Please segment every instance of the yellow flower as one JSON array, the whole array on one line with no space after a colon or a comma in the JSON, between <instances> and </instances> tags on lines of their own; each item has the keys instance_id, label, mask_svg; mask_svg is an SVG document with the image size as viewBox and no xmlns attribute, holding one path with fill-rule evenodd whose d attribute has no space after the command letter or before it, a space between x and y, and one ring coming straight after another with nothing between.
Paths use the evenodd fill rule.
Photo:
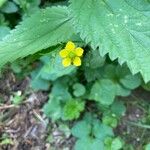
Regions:
<instances>
[{"instance_id":1,"label":"yellow flower","mask_svg":"<svg viewBox=\"0 0 150 150\"><path fill-rule=\"evenodd\" d=\"M82 48L78 47L76 48L74 43L70 41L66 44L66 45L64 49L59 52L59 55L63 58L62 63L64 67L67 67L71 65L72 64L76 66L80 66L81 64L81 58L80 58L83 54L84 50Z\"/></svg>"}]
</instances>

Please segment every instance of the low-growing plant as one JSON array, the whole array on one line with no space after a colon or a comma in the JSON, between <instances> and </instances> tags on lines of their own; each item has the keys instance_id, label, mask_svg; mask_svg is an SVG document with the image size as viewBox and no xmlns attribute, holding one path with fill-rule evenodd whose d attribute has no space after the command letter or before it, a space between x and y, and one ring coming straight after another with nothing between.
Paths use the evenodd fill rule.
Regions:
<instances>
[{"instance_id":1,"label":"low-growing plant","mask_svg":"<svg viewBox=\"0 0 150 150\"><path fill-rule=\"evenodd\" d=\"M72 0L56 3L52 6L39 8L40 0L24 1L15 0L12 2L7 2L3 0L0 3L0 10L4 13L13 13L19 10L19 14L23 15L21 23L12 30L6 26L10 23L5 20L5 15L1 13L0 24L0 56L0 67L2 68L7 65L19 76L25 76L30 74L31 78L31 87L36 91L41 90L49 92L49 99L43 107L43 112L48 118L54 122L62 120L63 122L72 121L71 133L77 139L73 149L78 150L114 150L125 149L126 145L125 141L113 131L118 125L122 116L124 116L126 109L124 102L120 98L129 96L133 90L140 86L149 91L150 89L150 69L149 65L150 59L150 8L150 2L145 0ZM17 105L21 103L22 99L15 95L12 102ZM145 147L146 150L150 147L148 143ZM24 68L28 68L24 72L23 71Z\"/></svg>"}]
</instances>

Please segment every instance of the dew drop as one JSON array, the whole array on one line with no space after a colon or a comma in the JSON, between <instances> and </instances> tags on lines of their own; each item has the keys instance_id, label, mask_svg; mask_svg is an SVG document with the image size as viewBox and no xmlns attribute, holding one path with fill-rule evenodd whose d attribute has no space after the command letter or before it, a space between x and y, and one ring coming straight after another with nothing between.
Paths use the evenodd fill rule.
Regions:
<instances>
[{"instance_id":1,"label":"dew drop","mask_svg":"<svg viewBox=\"0 0 150 150\"><path fill-rule=\"evenodd\" d=\"M106 15L109 17L112 17L113 15L114 14L110 13Z\"/></svg>"},{"instance_id":2,"label":"dew drop","mask_svg":"<svg viewBox=\"0 0 150 150\"><path fill-rule=\"evenodd\" d=\"M22 47L23 45L23 43L21 42L17 44L19 45L17 46Z\"/></svg>"},{"instance_id":3,"label":"dew drop","mask_svg":"<svg viewBox=\"0 0 150 150\"><path fill-rule=\"evenodd\" d=\"M119 26L116 24L113 26L117 28Z\"/></svg>"},{"instance_id":4,"label":"dew drop","mask_svg":"<svg viewBox=\"0 0 150 150\"><path fill-rule=\"evenodd\" d=\"M135 24L138 26L142 26L142 24L143 23L139 22Z\"/></svg>"},{"instance_id":5,"label":"dew drop","mask_svg":"<svg viewBox=\"0 0 150 150\"><path fill-rule=\"evenodd\" d=\"M86 6L90 9L91 7L91 5Z\"/></svg>"},{"instance_id":6,"label":"dew drop","mask_svg":"<svg viewBox=\"0 0 150 150\"><path fill-rule=\"evenodd\" d=\"M111 29L112 33L116 33L115 32L114 28Z\"/></svg>"},{"instance_id":7,"label":"dew drop","mask_svg":"<svg viewBox=\"0 0 150 150\"><path fill-rule=\"evenodd\" d=\"M128 21L128 16L126 14L124 17L124 23L127 23Z\"/></svg>"},{"instance_id":8,"label":"dew drop","mask_svg":"<svg viewBox=\"0 0 150 150\"><path fill-rule=\"evenodd\" d=\"M96 98L98 95L98 93L95 93Z\"/></svg>"},{"instance_id":9,"label":"dew drop","mask_svg":"<svg viewBox=\"0 0 150 150\"><path fill-rule=\"evenodd\" d=\"M40 21L41 23L46 22L46 21L45 17L44 19L41 19Z\"/></svg>"}]
</instances>

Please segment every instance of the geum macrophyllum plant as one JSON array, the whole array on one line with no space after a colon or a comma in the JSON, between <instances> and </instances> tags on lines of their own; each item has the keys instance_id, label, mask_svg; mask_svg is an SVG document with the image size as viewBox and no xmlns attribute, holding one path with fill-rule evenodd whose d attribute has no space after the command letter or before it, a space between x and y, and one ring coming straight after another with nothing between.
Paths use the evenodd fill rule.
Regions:
<instances>
[{"instance_id":1,"label":"geum macrophyllum plant","mask_svg":"<svg viewBox=\"0 0 150 150\"><path fill-rule=\"evenodd\" d=\"M53 7L44 8L43 1L41 5L43 9L40 10L28 17L26 16L22 18L23 21L0 42L0 69L4 65L17 59L17 61L11 64L11 68L18 77L24 78L33 70L31 74L31 86L35 91L44 90L44 97L48 94L49 98L43 108L43 114L50 119L50 124L47 123L48 126L56 121L57 127L61 129L65 132L63 136L67 134L67 141L71 133L77 139L73 150L126 150L133 149L126 146L122 140L129 141L129 135L126 140L125 135L126 131L120 132L113 132L113 130L117 131L122 125L122 120L126 114L126 105L128 110L128 100L124 105L123 97L130 95L132 91L141 85L146 89L150 91L150 82L146 86L141 79L140 74L135 74L140 72L145 82L150 81L150 29L150 2L145 0L75 0L63 0L62 5L57 5L60 0L50 0L45 2L50 4L55 3ZM143 137L144 141L140 140L139 147L134 149L141 149L142 144L149 143L150 138L146 137L150 133L144 132ZM141 119L140 126L147 127L141 123L150 124L143 114ZM84 50L75 44L75 41L81 45L87 46L86 53L82 58ZM47 133L46 142L53 142ZM138 134L131 136L131 140L135 137L140 137L141 132ZM8 22L2 24L6 29L5 25L13 22L8 20ZM0 12L0 32L1 30L1 18L3 20ZM68 137L68 128L72 129ZM16 100L12 100L12 104L16 104ZM63 48L61 43L67 44ZM134 105L135 103L130 101L129 104ZM30 0L30 2L37 1L41 0ZM147 101L145 104L140 107L148 105ZM29 55L29 58L21 59ZM73 66L79 66L83 64L81 68ZM142 111L147 113L149 108L147 107L147 111ZM134 95L130 96L133 100ZM143 122L143 116L146 121ZM10 27L13 27L14 22ZM137 121L140 121L139 117Z\"/></svg>"},{"instance_id":2,"label":"geum macrophyllum plant","mask_svg":"<svg viewBox=\"0 0 150 150\"><path fill-rule=\"evenodd\" d=\"M73 63L73 65L78 66L82 65L81 64L81 58L80 58L83 54L84 50L82 48L78 47L76 48L74 43L70 41L66 44L65 49L61 50L59 53L59 55L63 58L62 63L64 67L68 67L69 66Z\"/></svg>"}]
</instances>

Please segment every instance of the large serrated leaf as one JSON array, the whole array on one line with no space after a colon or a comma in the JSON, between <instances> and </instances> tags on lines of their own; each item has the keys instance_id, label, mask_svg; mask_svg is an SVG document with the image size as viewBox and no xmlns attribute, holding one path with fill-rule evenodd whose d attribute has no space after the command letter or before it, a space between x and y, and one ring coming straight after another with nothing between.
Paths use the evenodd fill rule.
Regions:
<instances>
[{"instance_id":1,"label":"large serrated leaf","mask_svg":"<svg viewBox=\"0 0 150 150\"><path fill-rule=\"evenodd\" d=\"M84 39L87 43L91 43L91 47L95 48L99 47L102 56L109 52L109 57L113 60L118 58L120 63L126 62L133 74L140 72L146 82L150 80L150 64L149 66L150 58L150 4L148 1L140 0L81 0L71 0L70 10L76 30L80 33L82 39Z\"/></svg>"},{"instance_id":2,"label":"large serrated leaf","mask_svg":"<svg viewBox=\"0 0 150 150\"><path fill-rule=\"evenodd\" d=\"M36 53L38 51L57 44L61 42L64 42L68 40L73 34L73 30L69 22L68 11L67 7L54 7L50 8L44 9L37 13L33 15L29 18L25 20L18 26L17 26L15 30L12 30L11 34L9 35L0 42L0 67L5 64L5 63L14 61L15 59L24 57L30 54ZM68 31L69 28L69 33Z\"/></svg>"}]
</instances>

